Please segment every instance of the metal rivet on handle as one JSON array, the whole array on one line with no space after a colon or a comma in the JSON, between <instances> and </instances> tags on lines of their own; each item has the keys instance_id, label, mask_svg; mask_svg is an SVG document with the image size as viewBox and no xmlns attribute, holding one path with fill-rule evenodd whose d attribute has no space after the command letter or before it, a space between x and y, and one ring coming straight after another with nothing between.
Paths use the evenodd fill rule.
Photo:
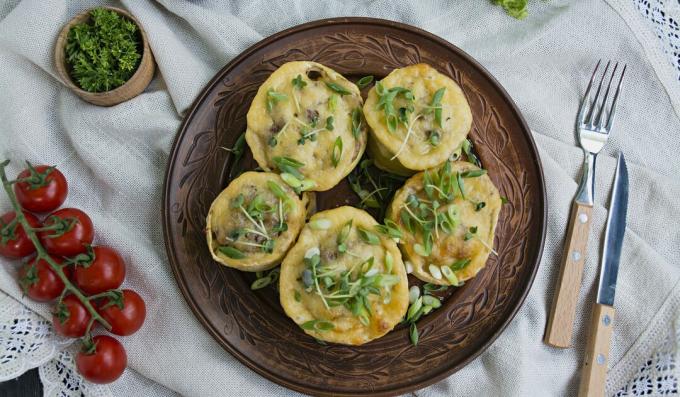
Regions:
<instances>
[{"instance_id":1,"label":"metal rivet on handle","mask_svg":"<svg viewBox=\"0 0 680 397\"><path fill-rule=\"evenodd\" d=\"M603 354L598 354L596 360L597 364L601 365L605 364L605 358Z\"/></svg>"},{"instance_id":2,"label":"metal rivet on handle","mask_svg":"<svg viewBox=\"0 0 680 397\"><path fill-rule=\"evenodd\" d=\"M611 323L611 319L609 315L605 314L602 319L603 323L605 326L609 326Z\"/></svg>"},{"instance_id":3,"label":"metal rivet on handle","mask_svg":"<svg viewBox=\"0 0 680 397\"><path fill-rule=\"evenodd\" d=\"M581 255L579 251L573 251L572 254L572 259L575 261L579 261L581 259Z\"/></svg>"},{"instance_id":4,"label":"metal rivet on handle","mask_svg":"<svg viewBox=\"0 0 680 397\"><path fill-rule=\"evenodd\" d=\"M588 220L588 216L584 213L580 213L578 217L580 223L585 224Z\"/></svg>"}]
</instances>

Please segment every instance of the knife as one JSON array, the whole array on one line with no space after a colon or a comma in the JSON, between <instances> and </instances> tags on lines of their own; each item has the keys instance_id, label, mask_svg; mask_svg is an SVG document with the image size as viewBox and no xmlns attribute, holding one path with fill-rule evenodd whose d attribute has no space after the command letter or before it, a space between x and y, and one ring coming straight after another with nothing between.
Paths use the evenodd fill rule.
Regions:
<instances>
[{"instance_id":1,"label":"knife","mask_svg":"<svg viewBox=\"0 0 680 397\"><path fill-rule=\"evenodd\" d=\"M608 358L615 311L614 302L617 278L625 230L628 199L628 173L623 153L620 153L618 158L606 227L603 249L600 266L600 274L596 301L594 305L582 371L579 392L579 396L604 396Z\"/></svg>"}]
</instances>

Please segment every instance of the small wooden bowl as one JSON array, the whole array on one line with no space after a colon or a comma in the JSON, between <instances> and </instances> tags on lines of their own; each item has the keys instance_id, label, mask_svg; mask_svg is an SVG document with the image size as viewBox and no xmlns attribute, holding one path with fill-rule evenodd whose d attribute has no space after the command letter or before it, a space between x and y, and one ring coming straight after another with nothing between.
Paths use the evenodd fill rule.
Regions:
<instances>
[{"instance_id":1,"label":"small wooden bowl","mask_svg":"<svg viewBox=\"0 0 680 397\"><path fill-rule=\"evenodd\" d=\"M55 52L56 69L63 82L80 97L86 101L101 106L112 106L128 100L142 93L151 81L155 71L155 61L149 45L146 33L138 20L125 10L113 7L102 7L120 14L134 22L138 27L141 35L143 46L142 58L137 69L131 78L121 86L112 90L103 92L89 92L80 88L70 75L70 67L66 59L65 48L69 31L74 25L89 21L91 10L86 10L78 14L68 23L64 27L57 38Z\"/></svg>"}]
</instances>

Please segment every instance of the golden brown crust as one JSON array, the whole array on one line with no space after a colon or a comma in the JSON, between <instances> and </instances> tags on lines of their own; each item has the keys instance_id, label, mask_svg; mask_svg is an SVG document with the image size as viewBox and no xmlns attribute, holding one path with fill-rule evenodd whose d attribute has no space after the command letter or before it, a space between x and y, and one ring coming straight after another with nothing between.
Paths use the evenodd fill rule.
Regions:
<instances>
[{"instance_id":1,"label":"golden brown crust","mask_svg":"<svg viewBox=\"0 0 680 397\"><path fill-rule=\"evenodd\" d=\"M328 190L336 185L355 167L365 150L367 138L366 125L363 121L354 135L352 123L352 112L358 108L360 112L363 102L359 90L355 85L333 70L315 62L288 62L281 66L260 86L247 115L246 140L259 166L266 170L279 171L273 158L280 156L292 158L305 164L299 171L307 178L314 181L317 186L309 190L320 191ZM267 101L269 89L286 97L273 104L272 109L268 109ZM342 151L337 163L333 163L331 154L337 139L342 140ZM336 84L350 93L342 95L329 88L327 84ZM292 82L298 75L306 85L300 89L294 86ZM326 129L328 117L332 117L332 130ZM335 105L329 104L331 97L335 97ZM300 140L303 135L307 135L303 145Z\"/></svg>"},{"instance_id":2,"label":"golden brown crust","mask_svg":"<svg viewBox=\"0 0 680 397\"><path fill-rule=\"evenodd\" d=\"M333 325L333 329L323 331L304 329L309 335L325 341L353 345L359 345L382 336L391 330L404 316L408 306L408 282L400 252L394 241L380 234L378 245L369 244L361 239L357 231L359 227L372 231L377 222L367 213L357 208L345 206L316 213L304 227L296 244L289 252L281 266L280 282L279 287L281 304L288 316L299 325L315 320L330 321ZM386 262L388 253L393 262L390 274L398 277L398 282L391 287L391 300L384 304L385 292L381 289L381 296L370 294L371 312L368 325L364 325L359 318L343 305L326 307L314 287L306 288L301 280L303 271L308 268L304 261L305 254L318 247L321 264L339 272L358 267L366 258L373 257L378 274L388 274ZM346 241L347 251L341 254L337 249L337 236L350 219L353 226ZM326 230L312 227L320 222L326 223Z\"/></svg>"},{"instance_id":3,"label":"golden brown crust","mask_svg":"<svg viewBox=\"0 0 680 397\"><path fill-rule=\"evenodd\" d=\"M406 144L402 145L407 136L408 128L400 123L395 131L391 133L387 126L384 111L378 108L379 97L375 85L369 92L364 107L364 115L369 126L371 137L379 147L384 159L378 163L386 170L403 168L417 171L435 167L447 160L450 154L458 148L466 137L471 127L472 119L471 111L464 94L461 89L453 80L426 64L416 64L393 71L381 81L384 88L402 87L411 90L415 97L415 109L411 116L412 129ZM428 112L426 107L430 105L436 91L441 88L445 88L442 100L442 127L436 124L433 112ZM438 145L433 146L428 139L432 131L436 131L440 136ZM397 97L394 104L397 109L408 104L403 98ZM399 163L393 166L387 165L388 162ZM374 154L376 149L371 149Z\"/></svg>"},{"instance_id":4,"label":"golden brown crust","mask_svg":"<svg viewBox=\"0 0 680 397\"><path fill-rule=\"evenodd\" d=\"M484 267L493 246L495 230L502 204L498 190L487 175L464 179L465 200L459 194L449 203L442 199L438 211L445 213L450 205L455 205L458 211L460 222L451 234L439 232L439 238L435 237L432 252L427 258L418 254L414 248L416 243L422 243L422 237L409 232L401 219L400 212L404 210L409 195L415 194L419 199L427 199L423 186L425 173L421 172L408 179L403 187L397 191L386 216L396 222L405 235L399 244L405 259L412 263L414 275L423 281L441 285L452 285L445 277L436 278L428 271L431 264L438 267L450 265L459 260L470 259L470 263L462 269L453 272L459 281L465 281L473 277ZM451 173L455 173L480 169L471 163L459 161L451 163ZM465 242L465 235L471 227L477 227L476 235ZM477 202L485 202L484 208L476 210Z\"/></svg>"},{"instance_id":5,"label":"golden brown crust","mask_svg":"<svg viewBox=\"0 0 680 397\"><path fill-rule=\"evenodd\" d=\"M208 213L206 221L206 234L208 246L214 260L223 265L245 271L259 271L271 269L277 265L292 245L304 223L306 210L303 203L291 188L283 182L279 175L266 172L254 172L250 171L242 174L232 181L217 197L213 202ZM239 195L243 195L245 208L255 196L260 195L267 205L274 207L273 211L264 215L262 223L266 231L274 241L273 251L269 253L265 252L261 248L245 244L260 244L264 242L261 235L247 234L248 238L241 237L236 240L245 242L236 244L230 234L238 229L248 228L260 233L261 229L252 224L240 208L233 208L232 204ZM277 184L285 193L288 198L288 204L282 203L288 209L284 214L284 219L288 229L279 233L272 230L274 225L279 224L279 214L278 210L279 200L267 185L269 181ZM232 258L219 250L219 246L232 246L245 254L244 258Z\"/></svg>"}]
</instances>

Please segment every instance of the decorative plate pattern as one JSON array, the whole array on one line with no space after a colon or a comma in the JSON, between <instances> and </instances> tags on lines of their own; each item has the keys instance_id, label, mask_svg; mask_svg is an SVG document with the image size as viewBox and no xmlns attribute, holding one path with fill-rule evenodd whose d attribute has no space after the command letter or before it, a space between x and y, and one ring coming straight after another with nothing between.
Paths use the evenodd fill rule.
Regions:
<instances>
[{"instance_id":1,"label":"decorative plate pattern","mask_svg":"<svg viewBox=\"0 0 680 397\"><path fill-rule=\"evenodd\" d=\"M167 252L180 289L198 318L221 345L247 366L269 379L294 390L317 395L395 395L424 387L453 373L482 352L502 331L520 307L532 283L542 252L546 219L543 175L536 149L529 130L513 102L495 80L469 56L446 41L414 27L383 20L364 18L344 18L312 22L279 33L251 47L221 70L199 96L178 133L168 165L164 196L164 228ZM220 266L211 259L204 238L205 217L211 202L228 183L233 157L227 150L246 128L246 113L259 85L281 64L294 60L312 60L327 65L352 79L371 74L380 79L395 68L421 62L427 63L450 76L463 88L472 109L474 120L471 138L491 178L508 201L501 212L495 244L499 256L490 258L485 269L474 279L452 293L441 308L419 321L420 341L417 347L410 345L407 327L401 326L382 338L359 347L320 344L302 332L283 312L273 291L269 289L253 291L249 288L252 276ZM320 209L355 203L356 198L344 181L331 191L318 194L317 203ZM248 152L244 157L246 167L255 165Z\"/></svg>"}]
</instances>

